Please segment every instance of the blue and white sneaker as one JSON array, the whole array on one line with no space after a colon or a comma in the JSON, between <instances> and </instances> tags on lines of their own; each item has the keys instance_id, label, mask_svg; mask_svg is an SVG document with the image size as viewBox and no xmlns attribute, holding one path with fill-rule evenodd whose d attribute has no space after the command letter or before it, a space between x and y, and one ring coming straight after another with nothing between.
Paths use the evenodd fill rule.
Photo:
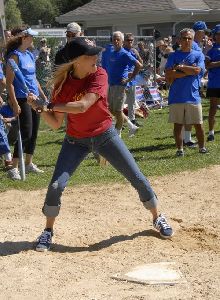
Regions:
<instances>
[{"instance_id":1,"label":"blue and white sneaker","mask_svg":"<svg viewBox=\"0 0 220 300\"><path fill-rule=\"evenodd\" d=\"M50 248L52 241L52 236L53 236L52 232L45 230L44 230L41 235L37 238L36 251L43 252L50 250Z\"/></svg>"},{"instance_id":2,"label":"blue and white sneaker","mask_svg":"<svg viewBox=\"0 0 220 300\"><path fill-rule=\"evenodd\" d=\"M168 224L166 219L164 215L162 214L160 214L157 219L153 221L153 224L154 228L158 230L160 234L161 237L165 238L169 238L173 236L173 230L169 224Z\"/></svg>"}]
</instances>

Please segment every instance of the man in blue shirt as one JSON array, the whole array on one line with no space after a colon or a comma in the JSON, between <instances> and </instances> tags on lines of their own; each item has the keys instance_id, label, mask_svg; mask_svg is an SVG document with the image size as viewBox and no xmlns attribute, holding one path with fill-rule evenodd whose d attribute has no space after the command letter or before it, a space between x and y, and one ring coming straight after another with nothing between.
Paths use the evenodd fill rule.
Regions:
<instances>
[{"instance_id":1,"label":"man in blue shirt","mask_svg":"<svg viewBox=\"0 0 220 300\"><path fill-rule=\"evenodd\" d=\"M134 134L138 128L138 127L131 122L123 113L124 103L126 98L125 91L127 84L132 80L133 80L143 65L135 58L123 48L124 34L119 31L115 31L112 36L112 41L114 49L108 53L108 57L105 57L105 61L102 66L106 69L108 76L109 85L108 100L109 104L109 108L116 120L115 128L121 137L121 132L124 121L128 123L129 131L129 136L135 135ZM129 74L129 68L132 64L134 67L133 71Z\"/></svg>"},{"instance_id":2,"label":"man in blue shirt","mask_svg":"<svg viewBox=\"0 0 220 300\"><path fill-rule=\"evenodd\" d=\"M208 141L214 141L214 131L215 117L220 97L220 24L216 25L212 32L213 32L213 36L214 42L213 47L207 52L206 61L206 67L208 71L207 97L210 97L209 119L209 134L207 140Z\"/></svg>"},{"instance_id":3,"label":"man in blue shirt","mask_svg":"<svg viewBox=\"0 0 220 300\"><path fill-rule=\"evenodd\" d=\"M169 116L169 122L174 124L174 133L177 149L176 156L184 156L183 147L183 142L182 133L183 125L188 124L194 125L199 147L199 153L207 153L204 143L204 132L202 124L203 122L201 100L199 92L200 82L200 73L204 71L204 57L202 53L198 51L192 50L192 44L194 36L194 30L187 28L180 31L180 38L181 50L179 50L170 54L166 66L166 79L170 86L168 101L170 107Z\"/></svg>"},{"instance_id":4,"label":"man in blue shirt","mask_svg":"<svg viewBox=\"0 0 220 300\"><path fill-rule=\"evenodd\" d=\"M140 126L136 120L135 117L135 109L136 103L135 105L136 99L136 89L135 91L136 82L135 77L134 79L130 81L127 85L126 90L126 102L128 105L128 116L130 121L137 126ZM124 45L124 49L127 51L136 59L142 64L143 64L143 61L138 52L134 47L133 49L134 39L134 35L131 33L127 33L125 34ZM130 67L129 65L129 73L133 71L134 69L133 63Z\"/></svg>"},{"instance_id":5,"label":"man in blue shirt","mask_svg":"<svg viewBox=\"0 0 220 300\"><path fill-rule=\"evenodd\" d=\"M205 22L201 21L198 21L193 24L193 29L195 32L194 39L192 43L192 50L198 51L201 52L203 51L203 44L205 36L205 32L207 31L207 26ZM193 141L191 137L192 125L185 125L184 128L184 145L188 147L192 148L196 147L196 142ZM201 72L200 75L200 80L201 80L204 74L204 73ZM204 59L205 61L205 57L204 55ZM201 82L200 85L201 87Z\"/></svg>"}]
</instances>

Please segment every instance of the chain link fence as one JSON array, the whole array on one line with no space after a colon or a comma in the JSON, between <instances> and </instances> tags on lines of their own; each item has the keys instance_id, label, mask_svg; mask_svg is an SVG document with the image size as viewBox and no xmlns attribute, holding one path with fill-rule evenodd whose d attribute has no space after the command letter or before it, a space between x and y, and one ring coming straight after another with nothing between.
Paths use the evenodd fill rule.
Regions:
<instances>
[{"instance_id":1,"label":"chain link fence","mask_svg":"<svg viewBox=\"0 0 220 300\"><path fill-rule=\"evenodd\" d=\"M143 60L143 68L139 75L144 77L148 84L149 85L153 85L156 80L156 66L155 49L156 45L153 36L135 36L134 41L134 48L138 51L140 55ZM47 45L50 50L49 60L47 61L39 60L38 58L39 52L37 56L36 54L36 59L37 77L44 90L46 91L46 84L51 76L53 70L54 62L55 55L58 50L65 45L64 39L59 37L48 37L47 40ZM94 41L96 45L105 48L110 42L110 36L88 36L89 39ZM39 49L40 40L36 40L35 45L35 49ZM101 63L101 55L98 62Z\"/></svg>"},{"instance_id":2,"label":"chain link fence","mask_svg":"<svg viewBox=\"0 0 220 300\"><path fill-rule=\"evenodd\" d=\"M156 42L153 36L134 36L134 42L133 47L138 51L143 61L143 68L139 74L136 78L137 86L142 87L137 89L137 101L145 102L151 107L158 107L158 101L162 103L164 99L163 94L163 88L162 93L158 91L158 84L156 83L157 79L156 72ZM49 60L45 61L37 59L36 62L37 77L46 95L49 97L50 93L47 88L47 83L52 74L54 66L54 61L55 55L58 50L65 45L65 41L63 37L48 37L47 40L47 45L50 50ZM104 48L110 44L111 44L111 40L109 36L86 36L91 40L98 46L100 46ZM101 64L101 53L99 58L98 63ZM165 102L164 106L167 104ZM40 40L37 42L40 43Z\"/></svg>"}]
</instances>

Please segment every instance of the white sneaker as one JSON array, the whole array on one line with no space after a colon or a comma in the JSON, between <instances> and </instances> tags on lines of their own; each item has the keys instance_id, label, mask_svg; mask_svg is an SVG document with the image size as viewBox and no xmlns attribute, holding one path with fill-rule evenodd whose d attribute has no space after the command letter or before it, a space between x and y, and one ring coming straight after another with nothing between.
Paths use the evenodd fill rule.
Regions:
<instances>
[{"instance_id":1,"label":"white sneaker","mask_svg":"<svg viewBox=\"0 0 220 300\"><path fill-rule=\"evenodd\" d=\"M25 172L28 173L44 173L44 171L38 168L35 164L31 163L31 164L25 166Z\"/></svg>"},{"instance_id":2,"label":"white sneaker","mask_svg":"<svg viewBox=\"0 0 220 300\"><path fill-rule=\"evenodd\" d=\"M19 172L17 168L11 168L13 169L9 169L7 173L8 178L15 180L21 180L21 177Z\"/></svg>"},{"instance_id":3,"label":"white sneaker","mask_svg":"<svg viewBox=\"0 0 220 300\"><path fill-rule=\"evenodd\" d=\"M128 136L131 137L133 137L136 133L139 128L140 127L138 127L135 125L130 129L129 130Z\"/></svg>"}]
</instances>

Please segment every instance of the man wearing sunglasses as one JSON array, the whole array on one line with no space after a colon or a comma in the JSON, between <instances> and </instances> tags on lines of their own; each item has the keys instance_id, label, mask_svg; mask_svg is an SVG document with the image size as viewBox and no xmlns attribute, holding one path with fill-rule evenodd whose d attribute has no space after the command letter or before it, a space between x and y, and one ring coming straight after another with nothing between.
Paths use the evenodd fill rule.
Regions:
<instances>
[{"instance_id":1,"label":"man wearing sunglasses","mask_svg":"<svg viewBox=\"0 0 220 300\"><path fill-rule=\"evenodd\" d=\"M78 23L74 22L67 24L66 34L67 42L65 46L58 50L55 56L55 66L62 65L60 64L67 63L68 61L68 60L66 52L66 45L71 42L75 37L79 37L79 36L83 35L83 33L81 29L81 27Z\"/></svg>"},{"instance_id":2,"label":"man wearing sunglasses","mask_svg":"<svg viewBox=\"0 0 220 300\"><path fill-rule=\"evenodd\" d=\"M199 153L204 154L208 153L204 143L204 132L202 124L203 122L202 113L201 98L199 93L200 81L200 74L205 70L203 53L199 51L192 50L192 45L195 33L193 29L186 28L180 31L180 42L181 48L169 55L165 69L166 69L166 80L170 86L168 101L169 107L169 122L174 124L174 135L177 148L176 156L184 156L182 130L184 125L194 125L198 141Z\"/></svg>"},{"instance_id":3,"label":"man wearing sunglasses","mask_svg":"<svg viewBox=\"0 0 220 300\"><path fill-rule=\"evenodd\" d=\"M126 92L126 102L128 105L128 117L130 121L134 124L139 127L141 125L136 121L135 116L135 106L136 108L135 101L135 87L136 83L135 78L134 79L127 83ZM124 49L127 51L136 59L142 64L143 64L143 61L138 52L133 46L134 42L134 35L131 33L125 33L124 38ZM129 68L128 72L131 73L132 73L135 67L133 66L135 65L130 65Z\"/></svg>"}]
</instances>

